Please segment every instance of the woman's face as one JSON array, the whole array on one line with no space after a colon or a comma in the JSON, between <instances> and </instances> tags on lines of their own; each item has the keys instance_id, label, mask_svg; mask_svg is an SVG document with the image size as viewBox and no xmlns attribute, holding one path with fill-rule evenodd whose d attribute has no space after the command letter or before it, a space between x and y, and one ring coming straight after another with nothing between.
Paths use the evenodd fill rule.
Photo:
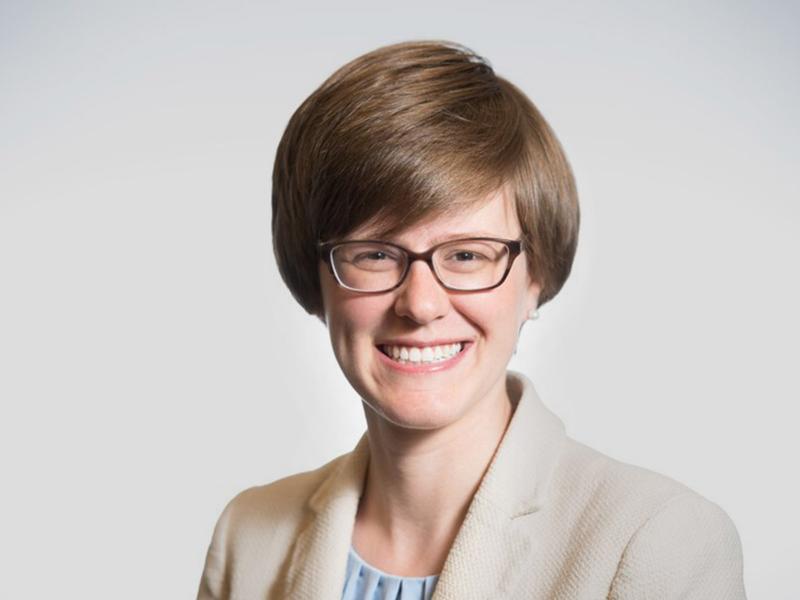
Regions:
<instances>
[{"instance_id":1,"label":"woman's face","mask_svg":"<svg viewBox=\"0 0 800 600\"><path fill-rule=\"evenodd\" d=\"M406 279L399 288L382 294L361 294L340 288L324 263L319 266L325 317L335 355L346 377L368 406L378 415L398 426L416 429L436 429L454 423L476 409L505 399L505 371L516 344L520 328L530 310L536 307L540 288L529 279L524 253L516 258L506 280L497 288L482 292L452 293L440 285L424 261L411 262ZM446 239L476 237L519 239L521 230L514 206L506 191L502 190L489 196L486 203L457 216L441 217L413 226L389 240L413 251L421 252ZM445 357L453 344L461 344L461 351L450 359L431 362L412 363L395 360L386 354L387 346L424 349L439 346ZM370 227L352 233L347 239L374 239Z\"/></svg>"}]
</instances>

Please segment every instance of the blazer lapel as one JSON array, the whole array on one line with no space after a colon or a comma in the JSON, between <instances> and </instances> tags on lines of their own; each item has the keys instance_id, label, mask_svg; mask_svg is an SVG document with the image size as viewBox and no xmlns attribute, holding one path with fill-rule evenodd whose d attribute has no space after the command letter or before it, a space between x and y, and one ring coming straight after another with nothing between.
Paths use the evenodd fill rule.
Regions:
<instances>
[{"instance_id":1,"label":"blazer lapel","mask_svg":"<svg viewBox=\"0 0 800 600\"><path fill-rule=\"evenodd\" d=\"M532 524L537 512L546 502L549 483L565 441L564 424L542 404L529 380L520 374L509 372L507 382L510 398L520 398L507 431L471 503L464 521L449 553L433 595L434 600L512 598L516 580L525 568L536 568L538 552Z\"/></svg>"},{"instance_id":2,"label":"blazer lapel","mask_svg":"<svg viewBox=\"0 0 800 600\"><path fill-rule=\"evenodd\" d=\"M299 535L294 546L284 585L285 597L291 600L341 600L346 572L346 565L359 499L362 491L369 453L366 433L352 452L344 457L341 463L320 486L308 502L313 516Z\"/></svg>"}]
</instances>

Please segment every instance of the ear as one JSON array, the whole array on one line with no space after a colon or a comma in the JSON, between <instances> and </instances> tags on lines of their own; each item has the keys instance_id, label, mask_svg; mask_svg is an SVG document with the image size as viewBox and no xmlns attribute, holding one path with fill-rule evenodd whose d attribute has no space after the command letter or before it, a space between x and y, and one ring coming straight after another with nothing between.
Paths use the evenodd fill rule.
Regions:
<instances>
[{"instance_id":1,"label":"ear","mask_svg":"<svg viewBox=\"0 0 800 600\"><path fill-rule=\"evenodd\" d=\"M524 304L524 312L522 320L519 326L518 337L521 333L522 329L527 321L530 319L529 315L538 308L538 301L541 291L541 285L538 283L530 280L526 289ZM514 353L516 353L516 345L515 347Z\"/></svg>"}]
</instances>

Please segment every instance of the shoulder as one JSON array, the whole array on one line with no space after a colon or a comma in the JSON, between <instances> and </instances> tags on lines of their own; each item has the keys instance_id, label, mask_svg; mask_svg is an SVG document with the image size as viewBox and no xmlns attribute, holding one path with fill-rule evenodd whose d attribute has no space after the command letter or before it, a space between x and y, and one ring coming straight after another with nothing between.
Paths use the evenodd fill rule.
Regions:
<instances>
[{"instance_id":1,"label":"shoulder","mask_svg":"<svg viewBox=\"0 0 800 600\"><path fill-rule=\"evenodd\" d=\"M310 498L320 486L348 457L349 453L340 456L316 469L291 475L264 485L254 486L239 493L229 501L222 513L216 527L224 531L215 532L215 537L219 532L229 536L233 530L242 533L249 532L260 532L267 528L274 532L276 527L290 527L302 520Z\"/></svg>"},{"instance_id":2,"label":"shoulder","mask_svg":"<svg viewBox=\"0 0 800 600\"><path fill-rule=\"evenodd\" d=\"M744 598L741 545L737 531L731 519L721 507L674 479L650 470L618 461L571 439L567 439L560 466L560 494L570 490L575 513L615 550L614 570L609 599L648 597Z\"/></svg>"},{"instance_id":3,"label":"shoulder","mask_svg":"<svg viewBox=\"0 0 800 600\"><path fill-rule=\"evenodd\" d=\"M718 505L689 490L666 501L637 528L627 544L616 571L609 594L610 600L640 597L661 597L745 599L741 542L735 526L725 511ZM661 590L661 594L654 594L652 590Z\"/></svg>"},{"instance_id":4,"label":"shoulder","mask_svg":"<svg viewBox=\"0 0 800 600\"><path fill-rule=\"evenodd\" d=\"M651 470L619 461L570 438L566 438L558 469L558 485L567 490L576 500L618 510L625 509L633 512L638 516L645 516L655 511L664 503L684 494L693 494L692 490L683 484L667 476Z\"/></svg>"},{"instance_id":5,"label":"shoulder","mask_svg":"<svg viewBox=\"0 0 800 600\"><path fill-rule=\"evenodd\" d=\"M619 461L571 439L567 438L560 461L555 493L568 496L577 509L584 511L591 507L596 513L604 515L605 520L612 521L615 514L618 523L634 533L653 519L665 516L683 520L695 527L698 519L707 519L709 526L732 527L729 517L720 507L679 481L651 470Z\"/></svg>"},{"instance_id":6,"label":"shoulder","mask_svg":"<svg viewBox=\"0 0 800 600\"><path fill-rule=\"evenodd\" d=\"M247 590L250 596L254 590L267 590L273 585L299 531L307 521L310 511L309 502L315 493L338 469L351 453L336 458L318 469L293 475L267 484L246 489L230 500L217 521L207 553L198 595L201 600L233 597L234 589Z\"/></svg>"}]
</instances>

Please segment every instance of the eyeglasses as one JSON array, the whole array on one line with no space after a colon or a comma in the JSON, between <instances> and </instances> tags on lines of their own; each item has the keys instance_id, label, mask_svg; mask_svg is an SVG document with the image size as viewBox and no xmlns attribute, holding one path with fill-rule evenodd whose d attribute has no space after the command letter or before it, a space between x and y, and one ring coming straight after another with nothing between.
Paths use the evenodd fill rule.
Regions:
<instances>
[{"instance_id":1,"label":"eyeglasses","mask_svg":"<svg viewBox=\"0 0 800 600\"><path fill-rule=\"evenodd\" d=\"M480 237L452 240L436 245L422 253L416 253L393 243L375 240L362 240L322 243L318 246L321 258L327 263L332 274L339 285L351 291L367 293L377 293L390 291L400 286L406 278L412 262L422 260L428 264L437 280L446 289L456 291L484 291L498 287L505 281L515 259L521 252L521 241Z\"/></svg>"}]
</instances>

